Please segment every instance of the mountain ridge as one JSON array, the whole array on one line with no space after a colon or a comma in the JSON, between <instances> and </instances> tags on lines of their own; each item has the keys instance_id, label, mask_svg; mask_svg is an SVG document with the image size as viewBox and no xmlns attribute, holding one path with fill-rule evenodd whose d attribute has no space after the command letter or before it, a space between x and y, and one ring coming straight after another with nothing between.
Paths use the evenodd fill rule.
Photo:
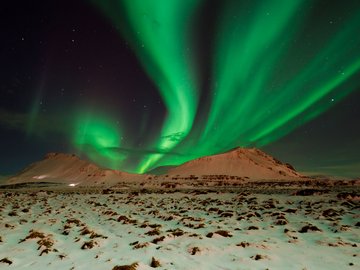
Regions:
<instances>
[{"instance_id":1,"label":"mountain ridge","mask_svg":"<svg viewBox=\"0 0 360 270\"><path fill-rule=\"evenodd\" d=\"M31 164L7 180L8 184L14 184L24 182L35 182L39 181L46 182L53 182L66 183L76 185L82 184L91 185L95 185L110 184L135 180L141 180L142 178L146 178L147 175L132 174L125 172L103 168L100 167L91 162L83 160L74 154L58 153L49 153L45 155L44 159Z\"/></svg>"},{"instance_id":2,"label":"mountain ridge","mask_svg":"<svg viewBox=\"0 0 360 270\"><path fill-rule=\"evenodd\" d=\"M223 175L235 176L240 179L255 180L270 180L299 179L305 177L297 172L292 165L280 161L260 150L255 148L235 148L227 152L198 158L184 163L178 166L168 166L169 170L160 175L146 174L137 174L129 173L117 170L102 168L89 161L83 160L74 154L58 153L49 153L45 155L44 159L31 164L7 180L7 183L12 184L28 182L54 182L65 183L73 185L109 185L121 182L145 182L150 179L192 179L188 176L197 176L196 179L206 179L210 176Z\"/></svg>"},{"instance_id":3,"label":"mountain ridge","mask_svg":"<svg viewBox=\"0 0 360 270\"><path fill-rule=\"evenodd\" d=\"M203 157L183 163L175 168L169 170L168 174L184 176L189 175L196 175L200 174L205 175L227 174L237 176L245 177L256 180L275 179L282 179L303 178L304 176L297 172L292 165L288 163L284 163L256 148L239 148L239 147L223 153Z\"/></svg>"}]
</instances>

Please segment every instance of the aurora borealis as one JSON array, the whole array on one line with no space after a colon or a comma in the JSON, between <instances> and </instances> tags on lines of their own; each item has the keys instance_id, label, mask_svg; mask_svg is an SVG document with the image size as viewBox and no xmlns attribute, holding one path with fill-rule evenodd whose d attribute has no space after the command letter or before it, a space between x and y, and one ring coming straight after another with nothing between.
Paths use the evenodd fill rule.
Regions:
<instances>
[{"instance_id":1,"label":"aurora borealis","mask_svg":"<svg viewBox=\"0 0 360 270\"><path fill-rule=\"evenodd\" d=\"M356 147L360 147L360 127L356 120L360 115L358 103L360 99L360 3L356 0L333 3L324 1L284 0L261 1L153 0L91 0L85 1L55 1L51 4L41 0L33 8L24 2L20 9L9 2L4 9L8 15L3 18L7 37L1 51L3 59L0 105L0 129L6 140L17 140L3 147L2 170L7 173L16 161L6 166L6 156L22 156L24 161L32 161L49 151L75 152L102 166L132 172L144 173L160 166L177 165L194 158L223 152L238 146L263 148L305 170L320 173L334 167L355 168L360 162ZM18 11L21 16L18 22L10 16ZM34 17L27 14L29 9L34 11ZM336 173L348 176L339 169Z\"/></svg>"},{"instance_id":2,"label":"aurora borealis","mask_svg":"<svg viewBox=\"0 0 360 270\"><path fill-rule=\"evenodd\" d=\"M127 0L123 1L95 1L109 16L123 31L131 42L143 66L156 85L167 109L167 115L159 134L150 147L164 151L170 151L189 134L195 117L198 99L195 64L188 32L190 31L192 13L199 4L200 0L170 1L163 0L155 1L138 1ZM161 159L165 154L159 153L146 156L140 162L138 170L143 173Z\"/></svg>"}]
</instances>

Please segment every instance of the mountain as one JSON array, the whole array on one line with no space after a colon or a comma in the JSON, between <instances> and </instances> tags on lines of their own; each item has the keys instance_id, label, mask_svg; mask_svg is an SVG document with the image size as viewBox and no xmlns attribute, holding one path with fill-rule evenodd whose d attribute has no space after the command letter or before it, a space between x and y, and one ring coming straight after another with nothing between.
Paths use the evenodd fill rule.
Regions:
<instances>
[{"instance_id":1,"label":"mountain","mask_svg":"<svg viewBox=\"0 0 360 270\"><path fill-rule=\"evenodd\" d=\"M6 179L9 177L2 175L0 175L0 184L1 184L6 181Z\"/></svg>"},{"instance_id":2,"label":"mountain","mask_svg":"<svg viewBox=\"0 0 360 270\"><path fill-rule=\"evenodd\" d=\"M147 174L155 175L160 176L158 175L163 175L167 174L169 170L178 167L175 165L168 165L164 166L160 166L153 169L149 171L147 171Z\"/></svg>"},{"instance_id":3,"label":"mountain","mask_svg":"<svg viewBox=\"0 0 360 270\"><path fill-rule=\"evenodd\" d=\"M172 176L177 176L180 178L185 178L193 175L197 177L216 175L227 175L241 177L247 179L254 180L295 179L305 177L300 174L289 164L285 164L258 149L254 148L249 149L245 148L237 148L225 153L209 156L202 157L185 163L175 168L169 170L168 174Z\"/></svg>"},{"instance_id":4,"label":"mountain","mask_svg":"<svg viewBox=\"0 0 360 270\"><path fill-rule=\"evenodd\" d=\"M44 159L32 164L14 176L9 178L7 182L8 184L12 184L28 182L47 182L88 185L114 184L120 182L136 181L146 179L147 175L132 174L119 171L101 168L94 164L81 159L75 155L59 153L51 153L46 155Z\"/></svg>"},{"instance_id":5,"label":"mountain","mask_svg":"<svg viewBox=\"0 0 360 270\"><path fill-rule=\"evenodd\" d=\"M237 148L228 152L215 155L202 157L185 163L179 166L165 166L154 169L151 174L162 174L154 178L154 175L146 174L142 175L123 172L115 170L101 168L90 162L81 159L75 155L59 153L53 153L47 154L43 160L33 163L17 174L9 178L6 182L12 184L30 182L45 182L62 183L78 185L112 185L123 182L145 182L151 179L165 180L172 179L187 179L193 181L196 179L205 179L214 180L224 178L223 176L232 176L238 178L249 180L287 180L303 178L290 164L285 164L277 160L271 156L257 149Z\"/></svg>"}]
</instances>

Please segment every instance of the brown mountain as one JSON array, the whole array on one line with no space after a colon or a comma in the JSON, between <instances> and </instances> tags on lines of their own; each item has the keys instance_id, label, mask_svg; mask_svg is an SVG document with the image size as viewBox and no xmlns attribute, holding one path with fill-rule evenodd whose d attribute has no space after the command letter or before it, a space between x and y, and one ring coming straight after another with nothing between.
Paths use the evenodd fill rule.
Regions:
<instances>
[{"instance_id":1,"label":"brown mountain","mask_svg":"<svg viewBox=\"0 0 360 270\"><path fill-rule=\"evenodd\" d=\"M129 173L113 170L101 168L94 164L81 159L75 155L56 153L51 153L46 155L44 159L32 164L14 176L8 179L7 183L11 184L29 182L47 182L88 185L99 185L104 184L109 185L121 182L136 181L146 179L146 175L131 174Z\"/></svg>"},{"instance_id":2,"label":"brown mountain","mask_svg":"<svg viewBox=\"0 0 360 270\"><path fill-rule=\"evenodd\" d=\"M302 178L303 176L297 172L295 170L290 164L285 164L258 149L254 148L249 149L243 148L237 148L225 153L209 156L202 157L185 163L175 168L169 170L168 174L173 176L176 175L182 178L190 175L194 175L200 177L203 175L225 175L236 176L252 180L264 180L293 179Z\"/></svg>"},{"instance_id":3,"label":"brown mountain","mask_svg":"<svg viewBox=\"0 0 360 270\"><path fill-rule=\"evenodd\" d=\"M191 179L205 178L202 176L224 176L222 175L234 176L250 180L269 180L298 179L303 177L291 165L282 163L271 156L255 148L250 149L238 148L225 153L199 158L185 163L177 167L169 166L167 173L163 172L163 176L158 176L157 180L172 178L180 179L185 178L189 179L190 176L197 176ZM144 182L154 177L148 174L142 175L123 172L115 170L101 168L90 162L81 159L75 155L56 153L51 153L46 155L44 159L32 164L14 176L10 177L6 182L12 184L30 182L47 182L62 183L78 185L111 185L122 182Z\"/></svg>"}]
</instances>

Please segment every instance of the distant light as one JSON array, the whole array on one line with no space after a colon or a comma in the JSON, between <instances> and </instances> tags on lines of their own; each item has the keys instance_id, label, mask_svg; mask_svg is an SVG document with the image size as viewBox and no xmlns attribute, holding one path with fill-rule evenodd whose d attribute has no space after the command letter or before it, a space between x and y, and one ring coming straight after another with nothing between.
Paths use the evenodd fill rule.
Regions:
<instances>
[{"instance_id":1,"label":"distant light","mask_svg":"<svg viewBox=\"0 0 360 270\"><path fill-rule=\"evenodd\" d=\"M74 187L78 184L72 183L68 185L71 187Z\"/></svg>"},{"instance_id":2,"label":"distant light","mask_svg":"<svg viewBox=\"0 0 360 270\"><path fill-rule=\"evenodd\" d=\"M41 175L39 176L34 176L33 179L37 179L40 180L45 178L49 175Z\"/></svg>"}]
</instances>

